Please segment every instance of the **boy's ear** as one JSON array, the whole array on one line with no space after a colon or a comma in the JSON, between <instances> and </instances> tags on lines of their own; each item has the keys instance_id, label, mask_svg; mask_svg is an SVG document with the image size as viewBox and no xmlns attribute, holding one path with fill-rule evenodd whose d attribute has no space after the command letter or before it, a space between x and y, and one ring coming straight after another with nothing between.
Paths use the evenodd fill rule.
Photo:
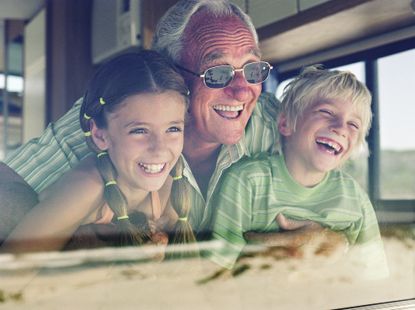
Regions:
<instances>
[{"instance_id":1,"label":"boy's ear","mask_svg":"<svg viewBox=\"0 0 415 310\"><path fill-rule=\"evenodd\" d=\"M278 127L279 131L282 136L289 136L291 135L293 131L291 127L285 114L281 114L278 120Z\"/></svg>"},{"instance_id":2,"label":"boy's ear","mask_svg":"<svg viewBox=\"0 0 415 310\"><path fill-rule=\"evenodd\" d=\"M109 146L108 138L107 135L107 131L98 127L93 119L90 121L91 125L91 137L93 141L98 148L102 150L107 150Z\"/></svg>"}]
</instances>

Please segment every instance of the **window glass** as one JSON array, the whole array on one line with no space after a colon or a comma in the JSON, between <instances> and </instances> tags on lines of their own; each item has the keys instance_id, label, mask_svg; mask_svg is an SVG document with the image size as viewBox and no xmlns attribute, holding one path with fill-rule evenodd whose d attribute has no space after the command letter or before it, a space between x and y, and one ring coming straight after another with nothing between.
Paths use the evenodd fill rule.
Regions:
<instances>
[{"instance_id":1,"label":"window glass","mask_svg":"<svg viewBox=\"0 0 415 310\"><path fill-rule=\"evenodd\" d=\"M7 44L8 52L8 68L7 81L4 72L0 72L0 160L4 159L8 151L10 151L18 147L22 141L22 121L23 91L23 66L22 68L23 55L22 42L11 42Z\"/></svg>"},{"instance_id":2,"label":"window glass","mask_svg":"<svg viewBox=\"0 0 415 310\"><path fill-rule=\"evenodd\" d=\"M415 199L415 137L414 139L415 127L414 117L415 113L415 78L414 74L415 70L415 50L411 50L378 59L379 89L380 145L381 150L380 165L380 199Z\"/></svg>"}]
</instances>

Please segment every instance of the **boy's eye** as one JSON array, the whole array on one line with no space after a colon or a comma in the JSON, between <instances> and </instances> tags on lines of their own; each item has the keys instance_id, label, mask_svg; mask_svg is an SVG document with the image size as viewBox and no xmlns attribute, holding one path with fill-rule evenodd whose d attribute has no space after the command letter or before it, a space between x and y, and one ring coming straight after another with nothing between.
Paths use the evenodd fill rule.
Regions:
<instances>
[{"instance_id":1,"label":"boy's eye","mask_svg":"<svg viewBox=\"0 0 415 310\"><path fill-rule=\"evenodd\" d=\"M144 134L148 132L147 129L143 128L135 128L131 130L128 132L131 134Z\"/></svg>"},{"instance_id":2,"label":"boy's eye","mask_svg":"<svg viewBox=\"0 0 415 310\"><path fill-rule=\"evenodd\" d=\"M320 109L317 111L324 114L331 115L329 116L333 115L333 112L329 110L325 109Z\"/></svg>"},{"instance_id":3,"label":"boy's eye","mask_svg":"<svg viewBox=\"0 0 415 310\"><path fill-rule=\"evenodd\" d=\"M354 129L359 130L360 128L360 127L357 123L353 122L349 122L349 125L353 127Z\"/></svg>"},{"instance_id":4,"label":"boy's eye","mask_svg":"<svg viewBox=\"0 0 415 310\"><path fill-rule=\"evenodd\" d=\"M168 128L167 132L181 132L183 131L182 128L175 126L171 126L173 127Z\"/></svg>"}]
</instances>

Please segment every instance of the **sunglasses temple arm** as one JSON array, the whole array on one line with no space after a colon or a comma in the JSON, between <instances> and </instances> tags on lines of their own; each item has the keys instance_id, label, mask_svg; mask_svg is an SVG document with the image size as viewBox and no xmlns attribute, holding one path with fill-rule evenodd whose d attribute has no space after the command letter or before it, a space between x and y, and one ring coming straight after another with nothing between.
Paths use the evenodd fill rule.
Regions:
<instances>
[{"instance_id":1,"label":"sunglasses temple arm","mask_svg":"<svg viewBox=\"0 0 415 310\"><path fill-rule=\"evenodd\" d=\"M177 64L175 66L180 69L195 76L200 77L204 77L202 76L201 75L194 72L188 69Z\"/></svg>"}]
</instances>

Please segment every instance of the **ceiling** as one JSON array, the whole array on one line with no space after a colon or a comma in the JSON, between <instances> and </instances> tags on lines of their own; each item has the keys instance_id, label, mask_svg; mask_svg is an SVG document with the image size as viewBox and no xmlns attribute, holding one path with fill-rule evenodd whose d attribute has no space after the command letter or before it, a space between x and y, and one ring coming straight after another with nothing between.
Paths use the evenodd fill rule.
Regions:
<instances>
[{"instance_id":1,"label":"ceiling","mask_svg":"<svg viewBox=\"0 0 415 310\"><path fill-rule=\"evenodd\" d=\"M261 50L265 59L279 65L286 65L288 69L290 65L307 62L312 63L318 62L314 56L317 51L337 50L337 54L346 53L344 47L354 45L357 49L367 48L361 42L367 38L391 33L388 40L400 40L400 35L393 35L394 31L404 28L408 29L405 35L415 39L415 0L332 0L284 19L258 29ZM3 66L3 47L4 19L11 19L30 20L45 4L46 0L0 0L0 71ZM308 57L312 60L303 60Z\"/></svg>"},{"instance_id":2,"label":"ceiling","mask_svg":"<svg viewBox=\"0 0 415 310\"><path fill-rule=\"evenodd\" d=\"M27 20L31 18L43 7L45 0L0 0L0 20L9 19L20 19Z\"/></svg>"},{"instance_id":3,"label":"ceiling","mask_svg":"<svg viewBox=\"0 0 415 310\"><path fill-rule=\"evenodd\" d=\"M299 13L293 16L259 29L260 47L265 59L276 64L294 63L307 62L304 58L308 58L310 63L315 63L316 57L312 60L314 53L324 51L327 58L327 51L334 50L337 57L344 53L350 53L350 46L354 44L355 53L359 49L365 49L377 46L367 46L367 38L373 39L371 44L378 44L393 43L385 41L401 40L408 38L415 38L415 0L344 0L342 1L333 1ZM375 43L374 38L384 36Z\"/></svg>"}]
</instances>

